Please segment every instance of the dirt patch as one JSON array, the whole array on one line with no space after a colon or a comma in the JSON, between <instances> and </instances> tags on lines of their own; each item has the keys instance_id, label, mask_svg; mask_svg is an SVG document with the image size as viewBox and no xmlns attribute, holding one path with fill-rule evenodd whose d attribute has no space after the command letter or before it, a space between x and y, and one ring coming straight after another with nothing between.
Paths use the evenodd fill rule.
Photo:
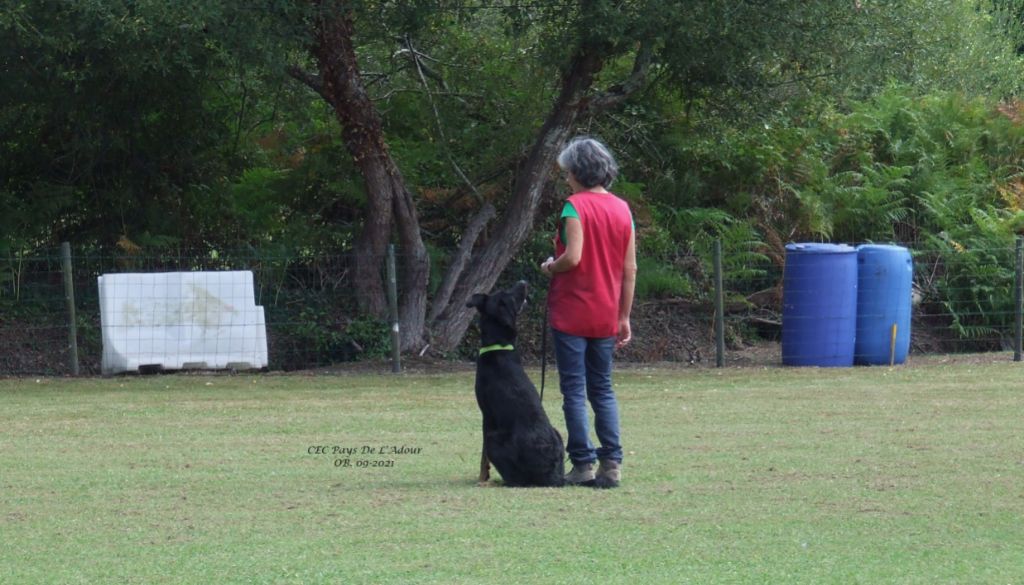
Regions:
<instances>
[{"instance_id":1,"label":"dirt patch","mask_svg":"<svg viewBox=\"0 0 1024 585\"><path fill-rule=\"evenodd\" d=\"M65 375L70 373L68 350L68 333L66 327L35 324L16 323L0 320L0 375L19 374Z\"/></svg>"}]
</instances>

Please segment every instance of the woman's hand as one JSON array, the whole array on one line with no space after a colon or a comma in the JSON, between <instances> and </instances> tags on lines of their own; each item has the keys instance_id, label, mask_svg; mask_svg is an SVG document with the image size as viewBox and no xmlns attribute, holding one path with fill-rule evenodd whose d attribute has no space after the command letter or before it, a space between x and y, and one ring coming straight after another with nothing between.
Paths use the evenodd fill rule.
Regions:
<instances>
[{"instance_id":1,"label":"woman's hand","mask_svg":"<svg viewBox=\"0 0 1024 585\"><path fill-rule=\"evenodd\" d=\"M550 267L555 261L553 257L548 257L548 259L543 262L540 267L540 271L545 275L549 277L549 278L553 276Z\"/></svg>"},{"instance_id":2,"label":"woman's hand","mask_svg":"<svg viewBox=\"0 0 1024 585\"><path fill-rule=\"evenodd\" d=\"M617 336L616 349L620 349L626 345L631 341L631 327L629 318L620 319L619 324L619 328Z\"/></svg>"}]
</instances>

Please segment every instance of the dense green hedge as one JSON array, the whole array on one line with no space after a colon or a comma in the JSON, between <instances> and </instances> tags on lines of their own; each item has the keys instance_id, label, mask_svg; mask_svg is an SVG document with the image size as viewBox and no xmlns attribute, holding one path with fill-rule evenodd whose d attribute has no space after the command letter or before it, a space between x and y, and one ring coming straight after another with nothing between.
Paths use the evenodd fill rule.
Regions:
<instances>
[{"instance_id":1,"label":"dense green hedge","mask_svg":"<svg viewBox=\"0 0 1024 585\"><path fill-rule=\"evenodd\" d=\"M947 313L949 324L962 339L986 337L1011 322L1014 236L1024 227L1024 129L1022 104L940 93L916 97L909 89L893 88L844 112L822 107L813 119L784 118L740 129L730 127L709 135L671 136L667 144L676 162L677 176L671 181L650 177L655 188L644 195L651 217L643 232L641 248L646 257L661 262L640 275L640 290L649 295L708 291L711 272L710 242L717 237L724 241L727 278L736 289L752 292L766 283L761 278L772 265L781 266L788 241L895 242L914 248L919 269L916 283L932 312ZM663 265L689 256L701 259L685 273L693 282L665 278Z\"/></svg>"}]
</instances>

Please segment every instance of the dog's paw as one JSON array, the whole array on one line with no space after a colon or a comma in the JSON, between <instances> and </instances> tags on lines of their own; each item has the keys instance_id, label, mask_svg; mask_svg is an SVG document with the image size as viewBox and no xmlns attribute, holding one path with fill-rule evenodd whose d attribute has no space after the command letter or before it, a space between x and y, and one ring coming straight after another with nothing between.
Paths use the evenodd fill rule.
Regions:
<instances>
[{"instance_id":1,"label":"dog's paw","mask_svg":"<svg viewBox=\"0 0 1024 585\"><path fill-rule=\"evenodd\" d=\"M499 485L493 480L488 479L486 480L478 480L476 484L478 488L479 487L485 488L490 487L496 487Z\"/></svg>"}]
</instances>

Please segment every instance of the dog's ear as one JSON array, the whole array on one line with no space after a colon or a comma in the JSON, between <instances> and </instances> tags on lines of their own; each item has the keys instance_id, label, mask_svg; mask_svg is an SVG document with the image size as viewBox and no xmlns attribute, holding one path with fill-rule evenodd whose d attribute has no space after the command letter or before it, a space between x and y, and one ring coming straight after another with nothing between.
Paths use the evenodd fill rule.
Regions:
<instances>
[{"instance_id":1,"label":"dog's ear","mask_svg":"<svg viewBox=\"0 0 1024 585\"><path fill-rule=\"evenodd\" d=\"M467 302L466 307L471 308L479 308L483 307L487 299L487 295L478 293L473 295L469 301Z\"/></svg>"}]
</instances>

